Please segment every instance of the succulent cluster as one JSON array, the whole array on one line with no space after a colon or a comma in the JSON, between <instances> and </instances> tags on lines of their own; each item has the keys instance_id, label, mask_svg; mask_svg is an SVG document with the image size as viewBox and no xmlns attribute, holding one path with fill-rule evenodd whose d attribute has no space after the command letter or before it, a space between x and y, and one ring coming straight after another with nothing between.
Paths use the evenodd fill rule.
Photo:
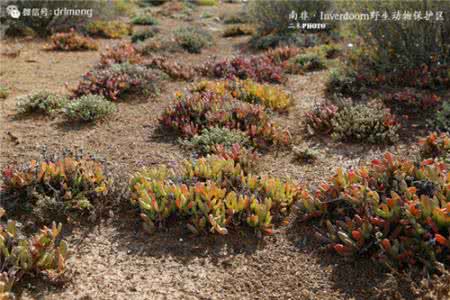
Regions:
<instances>
[{"instance_id":1,"label":"succulent cluster","mask_svg":"<svg viewBox=\"0 0 450 300\"><path fill-rule=\"evenodd\" d=\"M244 175L241 167L232 160L228 160L214 156L208 156L197 160L184 162L180 175L164 167L153 169L145 169L134 176L130 181L131 199L132 203L139 205L145 229L152 232L156 224L160 224L169 218L175 216L182 220L186 220L187 226L193 233L200 233L208 230L214 233L227 234L228 229L242 224L246 224L262 232L270 234L273 229L272 219L278 220L288 215L298 196L298 188L292 182L284 182L277 178Z\"/></svg>"},{"instance_id":2,"label":"succulent cluster","mask_svg":"<svg viewBox=\"0 0 450 300\"><path fill-rule=\"evenodd\" d=\"M230 59L226 59L216 62L208 62L203 66L203 70L204 75L219 78L223 78L232 79L236 78L241 79L252 79L258 82L281 83L285 80L282 67L280 66L267 56L262 55L260 56L255 56L245 57L241 56Z\"/></svg>"},{"instance_id":3,"label":"succulent cluster","mask_svg":"<svg viewBox=\"0 0 450 300\"><path fill-rule=\"evenodd\" d=\"M175 80L189 80L193 79L196 75L195 69L190 66L176 62L169 61L166 57L159 56L155 56L150 59L145 61L144 64L149 67L159 69L165 73L171 78Z\"/></svg>"},{"instance_id":4,"label":"succulent cluster","mask_svg":"<svg viewBox=\"0 0 450 300\"><path fill-rule=\"evenodd\" d=\"M420 154L423 159L438 158L443 160L448 163L450 163L450 138L448 133L443 133L439 134L435 133L432 133L425 138L420 140L419 143L421 145Z\"/></svg>"},{"instance_id":5,"label":"succulent cluster","mask_svg":"<svg viewBox=\"0 0 450 300\"><path fill-rule=\"evenodd\" d=\"M8 97L10 92L8 87L3 84L0 83L0 99L6 99Z\"/></svg>"},{"instance_id":6,"label":"succulent cluster","mask_svg":"<svg viewBox=\"0 0 450 300\"><path fill-rule=\"evenodd\" d=\"M338 111L338 107L332 104L319 104L321 105L316 105L313 109L305 114L306 122L306 126L307 132L311 135L318 133L330 133L333 128L332 120L336 115Z\"/></svg>"},{"instance_id":7,"label":"succulent cluster","mask_svg":"<svg viewBox=\"0 0 450 300\"><path fill-rule=\"evenodd\" d=\"M142 58L131 43L121 43L111 48L107 48L105 51L100 54L100 61L99 66L102 67L108 66L114 64L128 63L131 64L138 64L142 62Z\"/></svg>"},{"instance_id":8,"label":"succulent cluster","mask_svg":"<svg viewBox=\"0 0 450 300\"><path fill-rule=\"evenodd\" d=\"M65 265L65 261L68 255L68 249L67 244L64 240L58 241L59 236L62 228L61 223L57 226L54 222L51 228L43 227L40 232L29 238L25 238L23 233L20 231L16 221L12 220L5 222L0 220L0 259L1 263L0 272L0 297L3 299L10 299L14 297L11 291L15 283L20 280L23 275L27 274L52 273L54 278L64 272ZM5 210L0 207L0 218L4 218Z\"/></svg>"},{"instance_id":9,"label":"succulent cluster","mask_svg":"<svg viewBox=\"0 0 450 300\"><path fill-rule=\"evenodd\" d=\"M95 69L85 74L79 84L77 88L73 91L76 96L80 96L90 94L96 94L101 95L111 100L117 100L125 94L128 93L136 93L151 94L157 92L157 83L159 79L158 75L152 70L140 65L134 65L127 63L123 63L121 64L115 64L103 69Z\"/></svg>"},{"instance_id":10,"label":"succulent cluster","mask_svg":"<svg viewBox=\"0 0 450 300\"><path fill-rule=\"evenodd\" d=\"M263 106L245 103L229 97L220 95L212 92L202 92L185 95L179 95L176 103L166 109L160 119L161 124L169 128L177 130L185 137L190 138L199 133L205 128L220 127L224 127L235 130L239 130L247 134L255 146L285 145L289 143L289 136L288 132L281 129L275 124L269 120L269 116L265 112Z\"/></svg>"},{"instance_id":11,"label":"succulent cluster","mask_svg":"<svg viewBox=\"0 0 450 300\"><path fill-rule=\"evenodd\" d=\"M50 37L51 43L50 49L55 50L71 51L84 50L97 50L98 48L96 42L92 39L81 35L73 30L69 31L71 32L65 33L56 33Z\"/></svg>"},{"instance_id":12,"label":"succulent cluster","mask_svg":"<svg viewBox=\"0 0 450 300\"><path fill-rule=\"evenodd\" d=\"M267 51L263 54L275 63L280 64L296 56L300 53L300 49L296 47L287 46L283 47L272 48Z\"/></svg>"},{"instance_id":13,"label":"succulent cluster","mask_svg":"<svg viewBox=\"0 0 450 300\"><path fill-rule=\"evenodd\" d=\"M372 143L395 143L398 139L398 130L400 126L391 114L385 110L377 107L372 107L364 105L356 105L354 106L346 106L339 110L331 121L332 125L332 136L334 139L353 142L352 141Z\"/></svg>"},{"instance_id":14,"label":"succulent cluster","mask_svg":"<svg viewBox=\"0 0 450 300\"><path fill-rule=\"evenodd\" d=\"M98 95L94 95L88 94L72 100L67 103L64 108L64 113L67 119L71 121L75 121L88 122L103 118L116 111L116 105L102 96Z\"/></svg>"},{"instance_id":15,"label":"succulent cluster","mask_svg":"<svg viewBox=\"0 0 450 300\"><path fill-rule=\"evenodd\" d=\"M291 99L290 95L280 88L264 84L258 84L250 79L244 80L236 80L214 81L200 81L194 88L195 91L210 91L222 95L226 95L228 92L232 96L242 101L251 103L260 104L272 110L280 112L286 111L291 104Z\"/></svg>"},{"instance_id":16,"label":"succulent cluster","mask_svg":"<svg viewBox=\"0 0 450 300\"><path fill-rule=\"evenodd\" d=\"M67 97L59 95L44 91L33 94L16 98L16 109L18 114L27 114L36 113L51 114L63 108L66 104L68 100Z\"/></svg>"},{"instance_id":17,"label":"succulent cluster","mask_svg":"<svg viewBox=\"0 0 450 300\"><path fill-rule=\"evenodd\" d=\"M383 97L384 102L390 107L394 110L400 113L416 113L436 107L439 103L440 99L437 95L428 93L426 94L421 93L413 89L406 89L399 92L388 94Z\"/></svg>"},{"instance_id":18,"label":"succulent cluster","mask_svg":"<svg viewBox=\"0 0 450 300\"><path fill-rule=\"evenodd\" d=\"M88 24L86 27L86 30L90 35L95 36L104 37L102 38L118 39L130 35L132 32L132 26L122 21L108 21L98 20Z\"/></svg>"},{"instance_id":19,"label":"succulent cluster","mask_svg":"<svg viewBox=\"0 0 450 300\"><path fill-rule=\"evenodd\" d=\"M208 47L212 44L212 36L208 32L196 27L188 27L184 28L179 28L174 32L174 36L176 41L180 47L191 53L201 53L202 49Z\"/></svg>"},{"instance_id":20,"label":"succulent cluster","mask_svg":"<svg viewBox=\"0 0 450 300\"><path fill-rule=\"evenodd\" d=\"M57 216L66 217L72 212L84 213L87 212L101 201L102 197L107 194L110 186L110 181L105 174L103 165L95 160L84 158L76 158L68 156L64 158L53 161L47 161L37 162L33 160L29 164L21 166L8 166L3 170L2 175L3 185L1 190L10 196L15 201L9 201L5 204L5 208L15 210L33 211L36 217L40 217Z\"/></svg>"},{"instance_id":21,"label":"succulent cluster","mask_svg":"<svg viewBox=\"0 0 450 300\"><path fill-rule=\"evenodd\" d=\"M387 152L382 160L373 160L371 165L345 171L340 168L328 182L323 183L313 192L302 191L299 200L306 219L321 217L323 226L328 233L321 235L329 244L330 248L343 255L368 255L375 259L400 268L419 263L431 268L435 262L450 263L450 189L450 177L445 163L429 159L417 162L396 158Z\"/></svg>"},{"instance_id":22,"label":"succulent cluster","mask_svg":"<svg viewBox=\"0 0 450 300\"><path fill-rule=\"evenodd\" d=\"M241 24L237 25L233 25L228 27L224 30L223 37L232 37L246 35L250 35L254 34L255 30L252 26L244 24Z\"/></svg>"}]
</instances>

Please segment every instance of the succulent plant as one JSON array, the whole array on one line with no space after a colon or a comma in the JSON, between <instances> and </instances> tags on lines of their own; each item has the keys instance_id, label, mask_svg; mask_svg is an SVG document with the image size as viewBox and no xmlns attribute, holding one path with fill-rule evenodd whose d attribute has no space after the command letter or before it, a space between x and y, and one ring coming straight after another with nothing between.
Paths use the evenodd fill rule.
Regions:
<instances>
[{"instance_id":1,"label":"succulent plant","mask_svg":"<svg viewBox=\"0 0 450 300\"><path fill-rule=\"evenodd\" d=\"M28 274L38 274L42 272L51 272L54 277L60 275L64 272L65 264L68 254L68 248L67 244L64 240L58 241L58 237L62 228L61 224L57 225L53 222L51 229L46 227L41 229L39 233L30 238L25 238L19 227L17 226L17 222L9 219L6 223L1 220L0 227L0 261L2 262L0 270L0 295L3 297L13 297L12 290L15 282L20 281L23 275ZM0 217L3 217L5 213L4 209L0 207Z\"/></svg>"},{"instance_id":2,"label":"succulent plant","mask_svg":"<svg viewBox=\"0 0 450 300\"><path fill-rule=\"evenodd\" d=\"M106 177L103 165L95 160L84 158L76 158L69 156L53 161L43 161L39 162L32 160L29 164L21 165L12 165L4 168L2 174L3 185L2 192L8 194L11 200L4 204L7 209L23 211L32 211L37 218L45 220L51 216L54 219L56 215L65 218L73 213L90 213L92 208L99 205L110 188L111 180Z\"/></svg>"},{"instance_id":3,"label":"succulent plant","mask_svg":"<svg viewBox=\"0 0 450 300\"><path fill-rule=\"evenodd\" d=\"M296 201L298 189L294 184L276 178L245 175L240 166L233 161L214 156L209 156L192 161L185 161L180 175L163 167L152 169L145 169L137 174L130 180L131 202L140 206L145 230L154 231L156 223L160 223L173 216L186 220L188 229L197 234L206 230L221 234L227 234L229 227L246 224L270 235L273 229L273 219L285 218Z\"/></svg>"},{"instance_id":4,"label":"succulent plant","mask_svg":"<svg viewBox=\"0 0 450 300\"><path fill-rule=\"evenodd\" d=\"M159 79L158 73L143 66L126 63L114 64L104 69L95 69L85 74L77 87L74 91L75 96L80 96L90 94L94 94L101 95L111 100L115 101L127 93L136 93L151 94L157 92L157 86Z\"/></svg>"},{"instance_id":5,"label":"succulent plant","mask_svg":"<svg viewBox=\"0 0 450 300\"><path fill-rule=\"evenodd\" d=\"M98 48L97 43L93 39L83 36L76 32L72 29L69 33L56 33L50 37L51 42L50 49L55 50L67 51L88 50L97 50Z\"/></svg>"},{"instance_id":6,"label":"succulent plant","mask_svg":"<svg viewBox=\"0 0 450 300\"><path fill-rule=\"evenodd\" d=\"M326 233L322 234L329 243L329 248L343 255L368 255L391 266L402 268L420 263L431 269L435 262L450 263L450 224L449 179L445 163L429 159L417 162L396 158L387 152L382 160L373 160L370 165L348 170L338 169L335 175L328 181L323 183L314 191L310 192L303 190L300 194L300 205L306 219L320 217Z\"/></svg>"}]
</instances>

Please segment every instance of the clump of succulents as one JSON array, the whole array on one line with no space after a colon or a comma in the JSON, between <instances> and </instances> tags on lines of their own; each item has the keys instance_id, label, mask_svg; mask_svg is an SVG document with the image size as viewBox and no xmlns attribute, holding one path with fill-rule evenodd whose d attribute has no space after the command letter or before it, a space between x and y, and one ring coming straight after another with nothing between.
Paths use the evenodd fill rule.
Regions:
<instances>
[{"instance_id":1,"label":"clump of succulents","mask_svg":"<svg viewBox=\"0 0 450 300\"><path fill-rule=\"evenodd\" d=\"M202 49L211 46L212 36L208 32L196 27L188 27L186 28L178 28L174 33L175 39L180 47L191 53L201 53Z\"/></svg>"},{"instance_id":2,"label":"clump of succulents","mask_svg":"<svg viewBox=\"0 0 450 300\"><path fill-rule=\"evenodd\" d=\"M227 234L230 228L245 224L261 232L269 234L273 232L273 223L281 220L288 215L298 196L298 189L296 185L290 182L285 182L277 178L255 176L250 174L245 175L240 166L232 160L228 160L214 156L208 156L197 160L185 161L182 168L178 173L168 169L164 166L152 169L145 169L135 174L130 182L131 196L132 203L140 207L144 227L148 232L153 232L157 224L163 224L167 219L175 217L186 222L187 228L196 234L207 231L220 234Z\"/></svg>"},{"instance_id":3,"label":"clump of succulents","mask_svg":"<svg viewBox=\"0 0 450 300\"><path fill-rule=\"evenodd\" d=\"M281 83L285 81L286 79L283 73L283 68L277 63L270 58L264 55L256 56L245 57L241 56L223 60L210 62L205 63L201 70L204 75L217 78L238 79L251 79L258 82Z\"/></svg>"},{"instance_id":4,"label":"clump of succulents","mask_svg":"<svg viewBox=\"0 0 450 300\"><path fill-rule=\"evenodd\" d=\"M416 113L431 109L437 106L440 102L440 97L434 94L426 93L422 93L414 89L405 89L401 91L394 93L390 93L384 96L383 100L387 106L391 107L392 109L398 113Z\"/></svg>"},{"instance_id":5,"label":"clump of succulents","mask_svg":"<svg viewBox=\"0 0 450 300\"><path fill-rule=\"evenodd\" d=\"M159 56L155 56L150 59L145 61L145 65L151 68L159 69L165 73L171 78L175 80L189 80L193 79L196 75L196 71L191 66L179 63L175 61L170 61L165 57Z\"/></svg>"},{"instance_id":6,"label":"clump of succulents","mask_svg":"<svg viewBox=\"0 0 450 300\"><path fill-rule=\"evenodd\" d=\"M285 145L289 143L289 133L281 129L275 124L269 120L269 116L265 112L262 106L242 102L229 97L211 92L203 92L186 95L179 94L175 104L167 108L161 116L160 121L163 126L177 130L184 138L190 138L201 132L204 128L220 127L224 127L229 129L242 131L249 137L253 145L261 147L275 145Z\"/></svg>"},{"instance_id":7,"label":"clump of succulents","mask_svg":"<svg viewBox=\"0 0 450 300\"><path fill-rule=\"evenodd\" d=\"M333 129L332 119L335 117L338 111L338 107L332 104L319 104L321 105L316 105L313 109L305 114L306 120L306 127L308 134L313 135L317 133L330 133Z\"/></svg>"},{"instance_id":8,"label":"clump of succulents","mask_svg":"<svg viewBox=\"0 0 450 300\"><path fill-rule=\"evenodd\" d=\"M40 232L29 238L25 237L24 233L20 231L20 228L15 220L10 220L6 221L0 220L0 260L2 263L0 269L0 296L4 299L14 299L13 288L15 283L20 281L23 276L27 274L35 274L50 273L54 279L65 271L65 261L68 255L68 248L67 243L63 240L59 241L59 236L62 228L60 223L58 227L54 222L51 228L43 227ZM4 218L5 210L0 207L0 218Z\"/></svg>"},{"instance_id":9,"label":"clump of succulents","mask_svg":"<svg viewBox=\"0 0 450 300\"><path fill-rule=\"evenodd\" d=\"M320 218L323 229L321 235L330 248L342 255L367 255L392 267L402 268L413 265L420 264L432 270L436 262L450 264L450 197L448 170L444 162L430 159L416 162L394 157L391 153L386 153L382 159L372 161L370 165L348 170L338 169L336 174L311 192L304 190L300 193L300 204L304 219Z\"/></svg>"},{"instance_id":10,"label":"clump of succulents","mask_svg":"<svg viewBox=\"0 0 450 300\"><path fill-rule=\"evenodd\" d=\"M78 98L72 100L66 104L63 111L68 120L73 121L77 121L88 122L103 118L107 116L116 111L116 105L102 96L98 95L85 95Z\"/></svg>"},{"instance_id":11,"label":"clump of succulents","mask_svg":"<svg viewBox=\"0 0 450 300\"><path fill-rule=\"evenodd\" d=\"M72 29L69 33L56 33L50 37L51 42L50 49L55 50L67 51L88 50L97 50L98 46L94 40L90 38L83 36L76 32Z\"/></svg>"},{"instance_id":12,"label":"clump of succulents","mask_svg":"<svg viewBox=\"0 0 450 300\"><path fill-rule=\"evenodd\" d=\"M119 39L132 33L132 26L122 21L111 21L97 20L86 25L86 30L90 35L113 39Z\"/></svg>"},{"instance_id":13,"label":"clump of succulents","mask_svg":"<svg viewBox=\"0 0 450 300\"><path fill-rule=\"evenodd\" d=\"M158 74L153 70L147 68L141 65L135 65L127 63L120 64L115 64L103 69L95 69L85 74L77 87L74 91L75 96L80 96L88 94L96 94L101 95L111 100L116 101L126 94L133 93L143 93L144 95L156 93L157 91L157 84L159 80Z\"/></svg>"},{"instance_id":14,"label":"clump of succulents","mask_svg":"<svg viewBox=\"0 0 450 300\"><path fill-rule=\"evenodd\" d=\"M192 148L198 153L204 155L213 153L216 145L222 145L225 149L229 150L234 144L238 144L244 146L249 143L249 139L247 135L240 131L236 130L231 130L227 128L214 127L203 129L199 135L194 135L190 140L182 141L185 146Z\"/></svg>"},{"instance_id":15,"label":"clump of succulents","mask_svg":"<svg viewBox=\"0 0 450 300\"><path fill-rule=\"evenodd\" d=\"M55 216L66 218L73 213L83 214L89 212L101 203L110 188L111 182L107 177L103 166L100 162L87 158L77 158L68 156L54 161L44 161L38 162L34 160L25 165L11 165L4 168L2 174L3 185L2 190L11 200L4 204L6 209L32 212L41 222Z\"/></svg>"},{"instance_id":16,"label":"clump of succulents","mask_svg":"<svg viewBox=\"0 0 450 300\"><path fill-rule=\"evenodd\" d=\"M450 138L448 133L442 133L440 134L436 133L432 133L425 138L420 140L419 143L421 145L420 152L421 158L426 159L435 158L442 159L448 163L450 162Z\"/></svg>"},{"instance_id":17,"label":"clump of succulents","mask_svg":"<svg viewBox=\"0 0 450 300\"><path fill-rule=\"evenodd\" d=\"M286 111L291 104L291 96L283 90L277 87L264 84L259 84L249 79L245 80L238 80L230 81L232 80L218 81L201 81L192 89L195 91L211 91L223 95L229 94L233 97L245 102L260 104L272 110L281 112Z\"/></svg>"},{"instance_id":18,"label":"clump of succulents","mask_svg":"<svg viewBox=\"0 0 450 300\"><path fill-rule=\"evenodd\" d=\"M300 53L300 48L289 46L285 46L283 47L279 47L266 51L264 55L271 59L274 63L276 63L280 64L296 56Z\"/></svg>"},{"instance_id":19,"label":"clump of succulents","mask_svg":"<svg viewBox=\"0 0 450 300\"><path fill-rule=\"evenodd\" d=\"M391 114L383 109L364 105L356 105L354 106L346 106L338 111L331 121L332 125L332 137L337 140L348 141L354 141L372 143L395 143L398 139L398 133L399 125Z\"/></svg>"},{"instance_id":20,"label":"clump of succulents","mask_svg":"<svg viewBox=\"0 0 450 300\"><path fill-rule=\"evenodd\" d=\"M142 56L138 53L133 45L129 43L121 43L111 48L107 48L105 51L100 54L100 64L99 62L100 67L104 67L109 66L113 64L120 64L125 63L134 64L138 64L142 62Z\"/></svg>"},{"instance_id":21,"label":"clump of succulents","mask_svg":"<svg viewBox=\"0 0 450 300\"><path fill-rule=\"evenodd\" d=\"M44 91L37 93L17 98L16 103L16 110L18 114L27 114L36 113L51 114L63 108L66 103L67 103L68 99L67 97Z\"/></svg>"}]
</instances>

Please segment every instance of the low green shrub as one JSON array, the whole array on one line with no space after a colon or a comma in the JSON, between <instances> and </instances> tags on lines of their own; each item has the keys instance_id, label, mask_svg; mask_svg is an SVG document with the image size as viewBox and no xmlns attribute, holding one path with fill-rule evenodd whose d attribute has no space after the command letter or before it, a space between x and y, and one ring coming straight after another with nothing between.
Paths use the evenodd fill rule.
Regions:
<instances>
[{"instance_id":1,"label":"low green shrub","mask_svg":"<svg viewBox=\"0 0 450 300\"><path fill-rule=\"evenodd\" d=\"M182 144L190 148L194 149L198 154L205 155L213 153L215 146L219 144L224 146L226 150L232 149L231 148L234 144L238 144L245 147L249 142L249 138L245 134L240 131L236 130L231 130L227 128L214 127L203 129L199 135L195 135L189 140L182 141Z\"/></svg>"},{"instance_id":2,"label":"low green shrub","mask_svg":"<svg viewBox=\"0 0 450 300\"><path fill-rule=\"evenodd\" d=\"M347 141L352 142L352 141L372 143L394 143L399 140L398 133L399 125L391 114L385 110L377 107L372 107L364 105L357 105L353 106L346 106L338 111L331 121L332 125L332 137L337 140Z\"/></svg>"},{"instance_id":3,"label":"low green shrub","mask_svg":"<svg viewBox=\"0 0 450 300\"><path fill-rule=\"evenodd\" d=\"M322 58L322 57L317 54L311 53L307 53L309 54L301 54L296 57L295 57L289 62L290 66L287 68L289 68L291 72L296 73L300 71L301 72L306 72L320 70L324 69L326 67Z\"/></svg>"},{"instance_id":4,"label":"low green shrub","mask_svg":"<svg viewBox=\"0 0 450 300\"><path fill-rule=\"evenodd\" d=\"M255 33L255 32L254 28L248 25L233 25L228 27L224 30L223 37L232 37L246 35L251 35Z\"/></svg>"},{"instance_id":5,"label":"low green shrub","mask_svg":"<svg viewBox=\"0 0 450 300\"><path fill-rule=\"evenodd\" d=\"M340 55L342 51L341 47L339 45L335 44L327 44L320 46L320 48L319 49L325 58L329 59L333 59Z\"/></svg>"},{"instance_id":6,"label":"low green shrub","mask_svg":"<svg viewBox=\"0 0 450 300\"><path fill-rule=\"evenodd\" d=\"M18 114L27 114L36 113L51 114L63 108L68 101L67 97L55 94L48 92L45 91L21 97L18 97L16 101L16 110Z\"/></svg>"},{"instance_id":7,"label":"low green shrub","mask_svg":"<svg viewBox=\"0 0 450 300\"><path fill-rule=\"evenodd\" d=\"M365 92L366 88L357 78L357 74L353 71L347 68L336 68L332 69L326 83L326 92L332 96L343 97L355 97L359 96Z\"/></svg>"},{"instance_id":8,"label":"low green shrub","mask_svg":"<svg viewBox=\"0 0 450 300\"><path fill-rule=\"evenodd\" d=\"M450 101L444 101L441 108L435 113L434 124L434 125L438 130L446 132L450 132Z\"/></svg>"},{"instance_id":9,"label":"low green shrub","mask_svg":"<svg viewBox=\"0 0 450 300\"><path fill-rule=\"evenodd\" d=\"M194 3L199 6L216 6L218 4L218 0L194 0Z\"/></svg>"},{"instance_id":10,"label":"low green shrub","mask_svg":"<svg viewBox=\"0 0 450 300\"><path fill-rule=\"evenodd\" d=\"M116 111L116 105L108 100L102 96L98 95L85 95L70 101L66 104L63 111L67 119L71 121L78 121L87 122L96 120L101 119L107 116Z\"/></svg>"},{"instance_id":11,"label":"low green shrub","mask_svg":"<svg viewBox=\"0 0 450 300\"><path fill-rule=\"evenodd\" d=\"M130 182L131 200L133 204L139 205L145 231L153 232L158 224L164 223L167 219L175 217L186 222L187 228L196 234L206 231L221 234L227 234L229 229L240 225L245 224L261 232L271 234L273 229L273 223L278 222L287 217L298 196L298 189L296 185L290 182L284 182L277 178L245 175L240 166L232 160L226 160L213 155L193 161L185 161L182 168L178 174L164 166L152 169L145 169L135 174Z\"/></svg>"},{"instance_id":12,"label":"low green shrub","mask_svg":"<svg viewBox=\"0 0 450 300\"><path fill-rule=\"evenodd\" d=\"M151 38L158 34L159 33L159 29L153 27L151 28L147 28L143 30L133 33L133 34L131 38L132 43L136 43L140 41L143 41L149 38Z\"/></svg>"},{"instance_id":13,"label":"low green shrub","mask_svg":"<svg viewBox=\"0 0 450 300\"><path fill-rule=\"evenodd\" d=\"M208 47L212 44L212 36L208 32L196 27L184 27L182 28L178 28L174 33L175 39L179 46L191 53L201 53L203 48Z\"/></svg>"},{"instance_id":14,"label":"low green shrub","mask_svg":"<svg viewBox=\"0 0 450 300\"><path fill-rule=\"evenodd\" d=\"M140 16L136 16L131 19L131 23L135 25L158 25L159 23L157 20L157 19L150 15L138 15Z\"/></svg>"}]
</instances>

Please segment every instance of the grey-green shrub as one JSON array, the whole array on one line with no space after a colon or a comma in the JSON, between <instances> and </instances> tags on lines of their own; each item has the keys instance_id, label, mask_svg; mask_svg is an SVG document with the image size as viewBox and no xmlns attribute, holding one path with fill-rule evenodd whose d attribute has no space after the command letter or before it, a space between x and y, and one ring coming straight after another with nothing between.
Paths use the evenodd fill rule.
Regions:
<instances>
[{"instance_id":1,"label":"grey-green shrub","mask_svg":"<svg viewBox=\"0 0 450 300\"><path fill-rule=\"evenodd\" d=\"M85 95L68 102L64 109L64 113L68 120L73 121L77 121L88 122L103 118L112 113L116 111L116 105L108 100L104 97L99 95Z\"/></svg>"},{"instance_id":2,"label":"grey-green shrub","mask_svg":"<svg viewBox=\"0 0 450 300\"><path fill-rule=\"evenodd\" d=\"M304 71L311 71L320 70L326 68L322 58L318 54L312 53L308 53L306 54L301 54L295 57L292 62L294 64L294 68L297 67L301 70Z\"/></svg>"},{"instance_id":3,"label":"grey-green shrub","mask_svg":"<svg viewBox=\"0 0 450 300\"><path fill-rule=\"evenodd\" d=\"M174 33L175 39L180 47L191 53L201 53L202 48L209 47L212 43L212 36L207 32L199 28L193 27L186 27L182 28L178 28Z\"/></svg>"},{"instance_id":4,"label":"grey-green shrub","mask_svg":"<svg viewBox=\"0 0 450 300\"><path fill-rule=\"evenodd\" d=\"M159 23L157 20L157 19L150 15L138 15L140 16L136 16L131 19L131 23L135 25L158 25Z\"/></svg>"},{"instance_id":5,"label":"grey-green shrub","mask_svg":"<svg viewBox=\"0 0 450 300\"><path fill-rule=\"evenodd\" d=\"M221 144L226 148L230 148L234 144L244 145L248 144L249 140L247 136L243 133L239 131L233 130L226 128L213 127L213 128L203 130L200 135L196 135L189 140L185 141L180 141L183 145L193 149L197 153L206 155L212 152L212 148L214 145Z\"/></svg>"},{"instance_id":6,"label":"grey-green shrub","mask_svg":"<svg viewBox=\"0 0 450 300\"><path fill-rule=\"evenodd\" d=\"M146 29L133 33L132 37L131 38L132 43L134 43L146 40L146 39L154 37L155 35L159 33L159 29L157 28L146 28Z\"/></svg>"},{"instance_id":7,"label":"grey-green shrub","mask_svg":"<svg viewBox=\"0 0 450 300\"><path fill-rule=\"evenodd\" d=\"M381 143L394 143L399 140L398 132L399 126L394 120L392 115L383 109L376 107L372 107L360 104L362 105L346 106L339 110L338 112L332 120L332 137L337 140L352 142Z\"/></svg>"},{"instance_id":8,"label":"grey-green shrub","mask_svg":"<svg viewBox=\"0 0 450 300\"><path fill-rule=\"evenodd\" d=\"M445 101L440 109L436 112L434 120L434 124L436 128L442 131L450 132L450 101Z\"/></svg>"},{"instance_id":9,"label":"grey-green shrub","mask_svg":"<svg viewBox=\"0 0 450 300\"><path fill-rule=\"evenodd\" d=\"M36 113L51 114L60 109L64 107L68 100L67 97L55 94L45 91L21 97L18 97L16 101L16 110L18 114L27 114Z\"/></svg>"}]
</instances>

